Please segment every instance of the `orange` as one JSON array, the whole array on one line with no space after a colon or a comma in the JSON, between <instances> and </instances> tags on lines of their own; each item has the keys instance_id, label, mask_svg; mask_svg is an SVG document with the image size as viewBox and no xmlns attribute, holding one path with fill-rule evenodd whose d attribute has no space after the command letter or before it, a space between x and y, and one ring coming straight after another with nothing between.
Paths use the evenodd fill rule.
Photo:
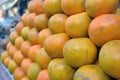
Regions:
<instances>
[{"instance_id":1,"label":"orange","mask_svg":"<svg viewBox=\"0 0 120 80\"><path fill-rule=\"evenodd\" d=\"M36 80L37 78L37 76L41 70L41 69L37 63L32 63L28 68L27 73L27 77L28 75L29 80Z\"/></svg>"},{"instance_id":2,"label":"orange","mask_svg":"<svg viewBox=\"0 0 120 80\"><path fill-rule=\"evenodd\" d=\"M39 14L43 13L42 0L33 0L29 2L28 7L29 12L33 13L33 12L37 14Z\"/></svg>"},{"instance_id":3,"label":"orange","mask_svg":"<svg viewBox=\"0 0 120 80\"><path fill-rule=\"evenodd\" d=\"M81 67L75 72L73 80L111 80L103 71L99 66L95 65L86 65ZM78 75L79 75L79 76L78 77Z\"/></svg>"},{"instance_id":4,"label":"orange","mask_svg":"<svg viewBox=\"0 0 120 80\"><path fill-rule=\"evenodd\" d=\"M32 60L29 58L24 58L21 63L21 67L24 72L27 73L27 71L28 67L32 64Z\"/></svg>"},{"instance_id":5,"label":"orange","mask_svg":"<svg viewBox=\"0 0 120 80\"><path fill-rule=\"evenodd\" d=\"M52 35L45 40L44 44L44 48L45 50L51 58L63 57L63 47L64 45L69 39L68 35L65 33L58 33L60 34L56 34Z\"/></svg>"},{"instance_id":6,"label":"orange","mask_svg":"<svg viewBox=\"0 0 120 80\"><path fill-rule=\"evenodd\" d=\"M14 32L11 32L9 38L10 38L10 42L14 45L15 41L18 36L18 33L16 31L12 31Z\"/></svg>"},{"instance_id":7,"label":"orange","mask_svg":"<svg viewBox=\"0 0 120 80\"><path fill-rule=\"evenodd\" d=\"M24 76L24 78L23 76L21 80L28 80L30 79L26 76Z\"/></svg>"},{"instance_id":8,"label":"orange","mask_svg":"<svg viewBox=\"0 0 120 80\"><path fill-rule=\"evenodd\" d=\"M0 56L0 59L3 63L5 59L5 58L9 56L9 55L8 51L3 51Z\"/></svg>"},{"instance_id":9,"label":"orange","mask_svg":"<svg viewBox=\"0 0 120 80\"><path fill-rule=\"evenodd\" d=\"M12 45L13 44L9 41L6 46L6 50L8 51L9 49Z\"/></svg>"},{"instance_id":10,"label":"orange","mask_svg":"<svg viewBox=\"0 0 120 80\"><path fill-rule=\"evenodd\" d=\"M48 27L48 19L46 15L47 14L39 14L41 15L37 15L34 20L34 27L39 31L43 29Z\"/></svg>"},{"instance_id":11,"label":"orange","mask_svg":"<svg viewBox=\"0 0 120 80\"><path fill-rule=\"evenodd\" d=\"M25 77L25 74L21 68L19 67L18 66L15 70L13 75L14 79L15 80L21 80L24 75Z\"/></svg>"},{"instance_id":12,"label":"orange","mask_svg":"<svg viewBox=\"0 0 120 80\"><path fill-rule=\"evenodd\" d=\"M37 80L50 80L47 69L43 69L45 70L40 71L37 77Z\"/></svg>"},{"instance_id":13,"label":"orange","mask_svg":"<svg viewBox=\"0 0 120 80\"><path fill-rule=\"evenodd\" d=\"M20 66L22 61L24 58L24 57L20 50L16 51L13 57L13 58L18 65Z\"/></svg>"},{"instance_id":14,"label":"orange","mask_svg":"<svg viewBox=\"0 0 120 80\"><path fill-rule=\"evenodd\" d=\"M89 38L76 38L72 39L66 42L63 48L63 52L64 58L67 64L68 64L73 67L78 68L84 65L94 63L96 59L97 55L97 49L95 45L93 43Z\"/></svg>"},{"instance_id":15,"label":"orange","mask_svg":"<svg viewBox=\"0 0 120 80\"><path fill-rule=\"evenodd\" d=\"M21 32L21 36L22 36L24 40L28 40L28 35L30 30L29 26L27 26L23 28Z\"/></svg>"},{"instance_id":16,"label":"orange","mask_svg":"<svg viewBox=\"0 0 120 80\"><path fill-rule=\"evenodd\" d=\"M106 14L110 14L115 12L118 6L119 2L119 0L106 0L108 1L104 0L86 0L85 3L85 7L87 12L90 16L94 18L101 15Z\"/></svg>"},{"instance_id":17,"label":"orange","mask_svg":"<svg viewBox=\"0 0 120 80\"><path fill-rule=\"evenodd\" d=\"M30 28L33 28L34 27L33 23L34 25L34 19L36 15L35 13L32 13L28 15L27 19L27 23Z\"/></svg>"},{"instance_id":18,"label":"orange","mask_svg":"<svg viewBox=\"0 0 120 80\"><path fill-rule=\"evenodd\" d=\"M36 28L33 28L29 31L28 36L28 40L32 45L37 44L38 44L38 30L37 32Z\"/></svg>"},{"instance_id":19,"label":"orange","mask_svg":"<svg viewBox=\"0 0 120 80\"><path fill-rule=\"evenodd\" d=\"M85 11L84 4L85 1L83 0L61 0L61 7L64 13L68 15L72 15L78 13L84 12Z\"/></svg>"},{"instance_id":20,"label":"orange","mask_svg":"<svg viewBox=\"0 0 120 80\"><path fill-rule=\"evenodd\" d=\"M21 31L24 26L22 22L19 22L16 26L16 30L19 36L20 34L21 36Z\"/></svg>"},{"instance_id":21,"label":"orange","mask_svg":"<svg viewBox=\"0 0 120 80\"><path fill-rule=\"evenodd\" d=\"M43 44L46 38L47 38L52 35L52 33L50 29L48 28L41 30L38 35L38 43L43 46Z\"/></svg>"},{"instance_id":22,"label":"orange","mask_svg":"<svg viewBox=\"0 0 120 80\"><path fill-rule=\"evenodd\" d=\"M27 21L27 19L29 15L30 14L26 12L26 13L23 14L21 18L21 20L24 26L28 26Z\"/></svg>"},{"instance_id":23,"label":"orange","mask_svg":"<svg viewBox=\"0 0 120 80\"><path fill-rule=\"evenodd\" d=\"M54 59L49 63L48 68L48 73L51 80L73 80L73 78L75 70L67 64L65 62L63 58L58 58Z\"/></svg>"},{"instance_id":24,"label":"orange","mask_svg":"<svg viewBox=\"0 0 120 80\"><path fill-rule=\"evenodd\" d=\"M8 67L10 60L11 60L13 59L9 56L5 58L3 62L6 67Z\"/></svg>"},{"instance_id":25,"label":"orange","mask_svg":"<svg viewBox=\"0 0 120 80\"><path fill-rule=\"evenodd\" d=\"M11 46L8 51L9 54L12 58L13 56L17 50L18 49L14 46Z\"/></svg>"},{"instance_id":26,"label":"orange","mask_svg":"<svg viewBox=\"0 0 120 80\"><path fill-rule=\"evenodd\" d=\"M64 14L57 14L53 15L49 20L48 25L49 29L53 32L52 33L56 34L57 33L65 33L65 22L67 18L68 17Z\"/></svg>"},{"instance_id":27,"label":"orange","mask_svg":"<svg viewBox=\"0 0 120 80\"><path fill-rule=\"evenodd\" d=\"M36 57L36 56L38 52L41 47L40 45L32 45L34 46L30 47L28 54L28 57L33 61L35 61Z\"/></svg>"},{"instance_id":28,"label":"orange","mask_svg":"<svg viewBox=\"0 0 120 80\"><path fill-rule=\"evenodd\" d=\"M111 40L113 40L120 39L120 26L119 28L120 24L120 16L115 14L104 14L106 15L102 15L97 17L90 23L89 29L88 33L89 32L90 39L97 45L100 46L104 45L105 43Z\"/></svg>"},{"instance_id":29,"label":"orange","mask_svg":"<svg viewBox=\"0 0 120 80\"><path fill-rule=\"evenodd\" d=\"M48 55L44 49L45 48L41 48L38 52L36 56L36 61L42 69L47 69L48 65L51 60L51 59Z\"/></svg>"},{"instance_id":30,"label":"orange","mask_svg":"<svg viewBox=\"0 0 120 80\"><path fill-rule=\"evenodd\" d=\"M15 61L11 59L8 65L8 69L11 74L13 74L15 70L18 66Z\"/></svg>"},{"instance_id":31,"label":"orange","mask_svg":"<svg viewBox=\"0 0 120 80\"><path fill-rule=\"evenodd\" d=\"M20 49L21 45L24 41L24 39L20 36L18 37L17 37L15 41L15 46L18 48L16 49Z\"/></svg>"},{"instance_id":32,"label":"orange","mask_svg":"<svg viewBox=\"0 0 120 80\"><path fill-rule=\"evenodd\" d=\"M44 11L47 16L50 17L55 14L60 13L62 13L61 4L61 0L45 0L43 4Z\"/></svg>"},{"instance_id":33,"label":"orange","mask_svg":"<svg viewBox=\"0 0 120 80\"><path fill-rule=\"evenodd\" d=\"M82 12L84 13L80 13L72 15L69 17L68 18L65 23L65 26L66 32L69 36L74 38L77 37L87 37L88 35L88 28L91 21L91 19L86 12Z\"/></svg>"},{"instance_id":34,"label":"orange","mask_svg":"<svg viewBox=\"0 0 120 80\"><path fill-rule=\"evenodd\" d=\"M110 41L104 44L101 49L99 53L99 64L102 68L104 71L105 72L110 76L114 78L118 78L116 79L120 78L120 69L119 71L120 67L120 61L119 63L120 59L120 40L113 40L111 41Z\"/></svg>"},{"instance_id":35,"label":"orange","mask_svg":"<svg viewBox=\"0 0 120 80\"><path fill-rule=\"evenodd\" d=\"M31 46L31 45L29 41L24 41L21 45L20 50L25 57L28 57L28 52Z\"/></svg>"}]
</instances>

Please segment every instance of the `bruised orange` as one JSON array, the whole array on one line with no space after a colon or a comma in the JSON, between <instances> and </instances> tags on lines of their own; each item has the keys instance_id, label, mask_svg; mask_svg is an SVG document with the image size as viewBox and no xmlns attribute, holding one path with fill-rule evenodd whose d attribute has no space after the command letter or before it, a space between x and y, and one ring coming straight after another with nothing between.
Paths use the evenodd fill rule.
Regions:
<instances>
[{"instance_id":1,"label":"bruised orange","mask_svg":"<svg viewBox=\"0 0 120 80\"><path fill-rule=\"evenodd\" d=\"M92 21L89 26L89 30L88 31L90 39L97 45L100 46L104 45L106 42L113 40L120 40L120 26L119 28L120 24L120 16L116 14L105 14L97 17L93 20Z\"/></svg>"},{"instance_id":2,"label":"bruised orange","mask_svg":"<svg viewBox=\"0 0 120 80\"><path fill-rule=\"evenodd\" d=\"M119 2L119 0L106 0L108 1L104 0L85 0L85 7L87 12L90 16L94 18L101 15L106 14L110 14L115 12L118 6Z\"/></svg>"}]
</instances>

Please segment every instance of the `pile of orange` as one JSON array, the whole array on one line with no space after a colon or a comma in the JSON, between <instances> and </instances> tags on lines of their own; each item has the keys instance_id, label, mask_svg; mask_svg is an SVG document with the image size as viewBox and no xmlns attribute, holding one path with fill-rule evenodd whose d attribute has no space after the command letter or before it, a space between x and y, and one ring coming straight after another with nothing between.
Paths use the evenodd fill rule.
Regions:
<instances>
[{"instance_id":1,"label":"pile of orange","mask_svg":"<svg viewBox=\"0 0 120 80\"><path fill-rule=\"evenodd\" d=\"M120 18L118 6L120 0L62 0L31 0L28 5L28 12L24 13L22 17L20 22L16 26L16 30L10 34L10 40L6 47L6 51L3 52L1 56L1 60L3 63L14 77L14 80L109 80L113 79L120 80Z\"/></svg>"}]
</instances>

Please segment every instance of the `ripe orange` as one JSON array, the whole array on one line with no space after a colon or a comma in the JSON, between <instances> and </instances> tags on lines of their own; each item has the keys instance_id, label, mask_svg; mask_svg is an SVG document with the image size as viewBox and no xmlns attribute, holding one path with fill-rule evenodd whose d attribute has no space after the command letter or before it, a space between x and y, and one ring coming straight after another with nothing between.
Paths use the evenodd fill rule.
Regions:
<instances>
[{"instance_id":1,"label":"ripe orange","mask_svg":"<svg viewBox=\"0 0 120 80\"><path fill-rule=\"evenodd\" d=\"M64 13L68 15L72 15L78 13L84 12L85 11L84 4L84 0L61 0L61 7Z\"/></svg>"},{"instance_id":2,"label":"ripe orange","mask_svg":"<svg viewBox=\"0 0 120 80\"><path fill-rule=\"evenodd\" d=\"M22 61L24 58L24 57L20 50L16 51L13 57L13 58L18 65L20 66Z\"/></svg>"},{"instance_id":3,"label":"ripe orange","mask_svg":"<svg viewBox=\"0 0 120 80\"><path fill-rule=\"evenodd\" d=\"M43 69L45 70L40 71L37 77L37 80L50 80L47 69Z\"/></svg>"},{"instance_id":4,"label":"ripe orange","mask_svg":"<svg viewBox=\"0 0 120 80\"><path fill-rule=\"evenodd\" d=\"M69 17L68 18L65 23L65 26L66 32L69 36L74 38L75 37L87 37L88 35L88 28L91 21L91 19L86 12L82 12L84 13L80 13L72 15Z\"/></svg>"},{"instance_id":5,"label":"ripe orange","mask_svg":"<svg viewBox=\"0 0 120 80\"><path fill-rule=\"evenodd\" d=\"M24 61L21 62L21 67L24 72L27 73L27 71L28 67L32 64L32 60L30 58L26 58L22 60Z\"/></svg>"},{"instance_id":6,"label":"ripe orange","mask_svg":"<svg viewBox=\"0 0 120 80\"><path fill-rule=\"evenodd\" d=\"M95 65L86 65L81 67L75 72L73 80L111 80L103 71L99 66ZM79 76L78 77L78 75L79 75Z\"/></svg>"},{"instance_id":7,"label":"ripe orange","mask_svg":"<svg viewBox=\"0 0 120 80\"><path fill-rule=\"evenodd\" d=\"M11 74L13 74L15 70L18 66L15 61L11 59L8 65L8 69Z\"/></svg>"},{"instance_id":8,"label":"ripe orange","mask_svg":"<svg viewBox=\"0 0 120 80\"><path fill-rule=\"evenodd\" d=\"M18 36L18 33L16 31L12 31L14 32L11 32L9 38L10 38L10 42L14 45L15 41Z\"/></svg>"},{"instance_id":9,"label":"ripe orange","mask_svg":"<svg viewBox=\"0 0 120 80\"><path fill-rule=\"evenodd\" d=\"M36 15L35 13L32 13L28 15L27 19L27 23L30 28L33 28L34 27L33 23L34 25L34 19Z\"/></svg>"},{"instance_id":10,"label":"ripe orange","mask_svg":"<svg viewBox=\"0 0 120 80\"><path fill-rule=\"evenodd\" d=\"M21 32L21 36L22 36L24 40L28 40L28 35L30 30L29 26L27 26L23 28Z\"/></svg>"},{"instance_id":11,"label":"ripe orange","mask_svg":"<svg viewBox=\"0 0 120 80\"><path fill-rule=\"evenodd\" d=\"M8 51L9 54L12 58L13 56L17 50L17 49L14 45L10 47Z\"/></svg>"},{"instance_id":12,"label":"ripe orange","mask_svg":"<svg viewBox=\"0 0 120 80\"><path fill-rule=\"evenodd\" d=\"M30 42L28 41L24 41L21 45L20 49L22 53L25 57L28 57L28 52L31 46Z\"/></svg>"},{"instance_id":13,"label":"ripe orange","mask_svg":"<svg viewBox=\"0 0 120 80\"><path fill-rule=\"evenodd\" d=\"M67 64L71 65L73 67L78 68L84 65L94 63L96 59L97 55L97 49L95 45L93 43L89 38L76 38L72 39L66 42L63 48L63 52L64 58Z\"/></svg>"},{"instance_id":14,"label":"ripe orange","mask_svg":"<svg viewBox=\"0 0 120 80\"><path fill-rule=\"evenodd\" d=\"M38 52L41 47L40 45L32 45L34 46L30 47L28 54L28 57L33 61L35 61L36 57L36 56Z\"/></svg>"},{"instance_id":15,"label":"ripe orange","mask_svg":"<svg viewBox=\"0 0 120 80\"><path fill-rule=\"evenodd\" d=\"M25 77L25 74L21 68L19 67L18 66L15 70L13 75L14 79L15 80L21 80L24 75Z\"/></svg>"},{"instance_id":16,"label":"ripe orange","mask_svg":"<svg viewBox=\"0 0 120 80\"><path fill-rule=\"evenodd\" d=\"M48 19L46 15L47 14L39 14L41 15L37 15L34 20L34 27L39 31L43 29L48 27Z\"/></svg>"},{"instance_id":17,"label":"ripe orange","mask_svg":"<svg viewBox=\"0 0 120 80\"><path fill-rule=\"evenodd\" d=\"M16 30L19 36L20 34L21 36L21 31L24 26L22 22L19 22L16 26Z\"/></svg>"},{"instance_id":18,"label":"ripe orange","mask_svg":"<svg viewBox=\"0 0 120 80\"><path fill-rule=\"evenodd\" d=\"M106 0L108 1L104 0L86 0L85 3L85 7L87 12L90 16L94 18L95 17L105 14L107 14L114 13L116 10L118 6L119 2L119 0Z\"/></svg>"},{"instance_id":19,"label":"ripe orange","mask_svg":"<svg viewBox=\"0 0 120 80\"><path fill-rule=\"evenodd\" d=\"M49 29L53 32L51 33L65 33L65 22L67 18L68 17L64 14L57 14L53 15L49 20L48 25Z\"/></svg>"},{"instance_id":20,"label":"ripe orange","mask_svg":"<svg viewBox=\"0 0 120 80\"><path fill-rule=\"evenodd\" d=\"M58 33L60 34L56 34L52 35L45 40L44 44L44 48L45 50L51 58L62 57L63 57L63 47L64 45L69 39L68 35L65 33Z\"/></svg>"},{"instance_id":21,"label":"ripe orange","mask_svg":"<svg viewBox=\"0 0 120 80\"><path fill-rule=\"evenodd\" d=\"M88 30L90 38L96 45L101 46L107 42L111 40L115 40L118 39L119 41L120 37L120 26L119 28L120 24L120 16L115 14L104 14L106 15L102 15L97 17L93 20L92 21L90 24L89 28L89 32Z\"/></svg>"},{"instance_id":22,"label":"ripe orange","mask_svg":"<svg viewBox=\"0 0 120 80\"><path fill-rule=\"evenodd\" d=\"M17 49L20 49L21 45L24 41L24 39L20 36L18 37L17 37L15 41L15 45Z\"/></svg>"},{"instance_id":23,"label":"ripe orange","mask_svg":"<svg viewBox=\"0 0 120 80\"><path fill-rule=\"evenodd\" d=\"M38 35L38 43L43 46L43 44L46 38L47 38L52 35L52 33L50 29L48 28L41 30Z\"/></svg>"},{"instance_id":24,"label":"ripe orange","mask_svg":"<svg viewBox=\"0 0 120 80\"><path fill-rule=\"evenodd\" d=\"M13 44L9 41L6 46L6 50L8 51L9 49L12 45Z\"/></svg>"},{"instance_id":25,"label":"ripe orange","mask_svg":"<svg viewBox=\"0 0 120 80\"><path fill-rule=\"evenodd\" d=\"M39 14L43 13L42 1L40 0L33 0L29 2L28 7L29 12L31 13L35 12L33 13Z\"/></svg>"},{"instance_id":26,"label":"ripe orange","mask_svg":"<svg viewBox=\"0 0 120 80\"><path fill-rule=\"evenodd\" d=\"M30 79L26 76L24 76L24 78L23 76L21 80L28 80Z\"/></svg>"},{"instance_id":27,"label":"ripe orange","mask_svg":"<svg viewBox=\"0 0 120 80\"><path fill-rule=\"evenodd\" d=\"M29 32L28 37L29 42L33 45L36 44L38 44L38 32L36 28L32 28Z\"/></svg>"},{"instance_id":28,"label":"ripe orange","mask_svg":"<svg viewBox=\"0 0 120 80\"><path fill-rule=\"evenodd\" d=\"M51 80L73 80L73 78L75 70L67 64L65 62L63 58L58 58L54 59L49 63L48 68L48 73Z\"/></svg>"},{"instance_id":29,"label":"ripe orange","mask_svg":"<svg viewBox=\"0 0 120 80\"><path fill-rule=\"evenodd\" d=\"M48 55L44 49L45 48L41 48L38 52L36 56L36 61L42 69L47 69L48 65L51 60L51 59Z\"/></svg>"},{"instance_id":30,"label":"ripe orange","mask_svg":"<svg viewBox=\"0 0 120 80\"><path fill-rule=\"evenodd\" d=\"M9 56L5 58L3 62L6 67L8 67L10 60L11 60L13 59Z\"/></svg>"},{"instance_id":31,"label":"ripe orange","mask_svg":"<svg viewBox=\"0 0 120 80\"><path fill-rule=\"evenodd\" d=\"M32 63L28 68L27 73L27 77L28 75L29 80L36 80L37 78L38 73L42 70L41 69L37 63Z\"/></svg>"},{"instance_id":32,"label":"ripe orange","mask_svg":"<svg viewBox=\"0 0 120 80\"><path fill-rule=\"evenodd\" d=\"M44 11L47 16L50 17L55 14L60 13L62 13L61 4L61 0L45 0L43 4Z\"/></svg>"},{"instance_id":33,"label":"ripe orange","mask_svg":"<svg viewBox=\"0 0 120 80\"><path fill-rule=\"evenodd\" d=\"M101 49L99 53L99 64L102 68L104 71L105 72L110 76L114 78L120 78L120 69L119 71L120 67L120 61L119 63L120 59L120 40L113 40L111 41L110 41L104 44Z\"/></svg>"},{"instance_id":34,"label":"ripe orange","mask_svg":"<svg viewBox=\"0 0 120 80\"><path fill-rule=\"evenodd\" d=\"M27 12L23 14L21 18L21 20L24 26L28 26L27 21L27 19L30 13L27 13Z\"/></svg>"},{"instance_id":35,"label":"ripe orange","mask_svg":"<svg viewBox=\"0 0 120 80\"><path fill-rule=\"evenodd\" d=\"M4 62L5 58L9 56L9 55L8 51L5 51L1 53L0 58L1 61Z\"/></svg>"}]
</instances>

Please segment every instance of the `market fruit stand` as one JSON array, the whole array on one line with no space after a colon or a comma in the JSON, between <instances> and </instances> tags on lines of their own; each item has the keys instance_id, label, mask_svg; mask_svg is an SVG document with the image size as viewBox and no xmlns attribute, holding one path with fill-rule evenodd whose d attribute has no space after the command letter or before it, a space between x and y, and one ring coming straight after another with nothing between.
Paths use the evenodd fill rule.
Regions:
<instances>
[{"instance_id":1,"label":"market fruit stand","mask_svg":"<svg viewBox=\"0 0 120 80\"><path fill-rule=\"evenodd\" d=\"M16 30L10 33L9 38L10 38L9 42L6 46L6 50L1 54L1 63L0 67L4 68L8 72L6 73L11 79L8 80L118 80L120 77L120 20L120 15L118 6L119 4L119 0L108 0L108 3L104 0L98 1L100 0L42 0L32 0L28 5L28 11L21 16L21 20L16 26Z\"/></svg>"}]
</instances>

